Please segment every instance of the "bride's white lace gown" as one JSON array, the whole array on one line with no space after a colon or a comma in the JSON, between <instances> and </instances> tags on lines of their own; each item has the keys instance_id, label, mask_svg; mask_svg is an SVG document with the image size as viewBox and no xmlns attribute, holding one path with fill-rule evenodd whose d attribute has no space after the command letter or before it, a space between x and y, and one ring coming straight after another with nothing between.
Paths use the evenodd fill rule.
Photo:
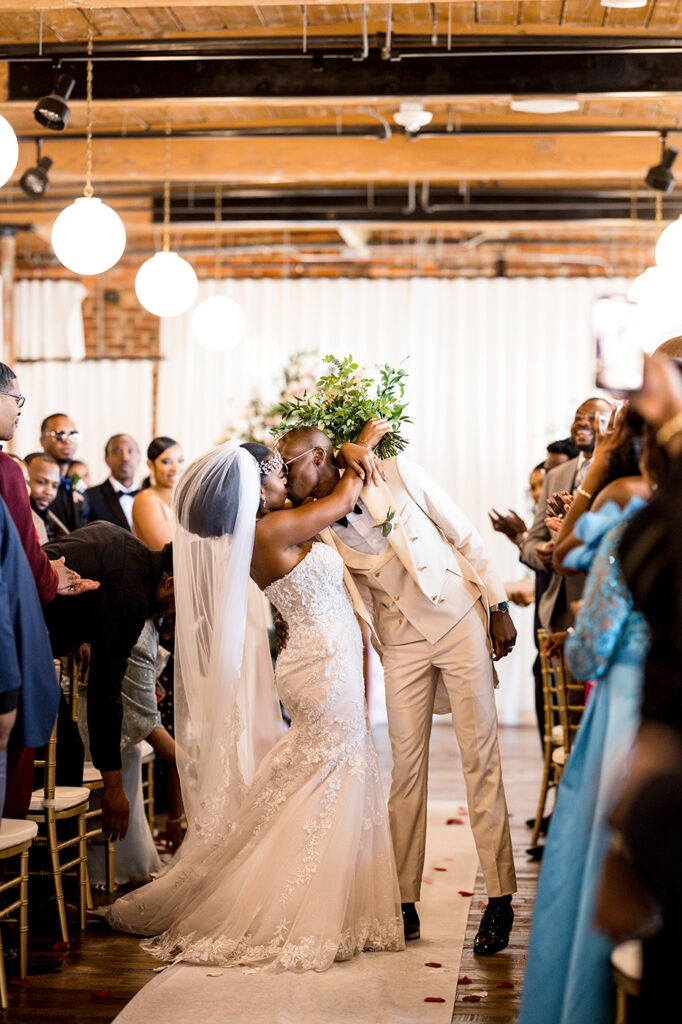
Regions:
<instances>
[{"instance_id":1,"label":"bride's white lace gown","mask_svg":"<svg viewBox=\"0 0 682 1024\"><path fill-rule=\"evenodd\" d=\"M265 592L289 625L288 644L277 660L276 679L278 693L292 720L291 729L265 757L233 821L214 820L207 836L157 880L118 900L107 912L114 928L154 937L142 945L157 958L226 966L244 964L290 970L326 970L334 960L345 960L364 950L398 950L404 947L400 899L383 792L364 700L361 634L343 584L341 557L330 547L316 542L307 555L288 575L270 585Z\"/></svg>"}]
</instances>

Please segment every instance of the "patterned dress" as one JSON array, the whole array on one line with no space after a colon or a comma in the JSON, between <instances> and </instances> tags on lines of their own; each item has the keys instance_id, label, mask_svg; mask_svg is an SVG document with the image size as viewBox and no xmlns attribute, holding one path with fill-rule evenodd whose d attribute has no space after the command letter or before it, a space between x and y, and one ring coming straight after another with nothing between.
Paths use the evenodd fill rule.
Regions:
<instances>
[{"instance_id":1,"label":"patterned dress","mask_svg":"<svg viewBox=\"0 0 682 1024\"><path fill-rule=\"evenodd\" d=\"M634 607L618 558L618 545L631 517L644 503L633 498L624 512L612 501L595 513L586 513L575 527L584 545L571 552L570 567L590 570L574 632L567 640L565 652L572 670L579 679L596 679L560 784L542 864L531 933L519 1024L609 1024L615 1018L609 956L614 945L593 927L596 892L609 839L606 821L618 771L639 725L643 670L650 637L645 619Z\"/></svg>"},{"instance_id":2,"label":"patterned dress","mask_svg":"<svg viewBox=\"0 0 682 1024\"><path fill-rule=\"evenodd\" d=\"M286 576L270 585L265 592L289 625L289 640L277 663L276 682L279 696L291 715L292 727L263 760L234 821L215 820L200 846L177 858L166 873L150 884L118 900L108 911L109 922L117 929L155 937L142 945L157 958L206 964L264 966L279 970L325 970L336 960L345 960L364 950L398 950L404 946L400 900L385 803L364 700L361 635L343 583L342 558L328 546L316 542L304 559Z\"/></svg>"}]
</instances>

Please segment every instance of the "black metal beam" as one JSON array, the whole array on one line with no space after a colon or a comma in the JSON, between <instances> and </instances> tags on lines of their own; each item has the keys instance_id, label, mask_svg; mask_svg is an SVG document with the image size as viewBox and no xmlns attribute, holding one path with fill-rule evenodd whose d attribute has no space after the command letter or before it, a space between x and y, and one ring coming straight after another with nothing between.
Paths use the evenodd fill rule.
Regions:
<instances>
[{"instance_id":1,"label":"black metal beam","mask_svg":"<svg viewBox=\"0 0 682 1024\"><path fill-rule=\"evenodd\" d=\"M655 196L634 199L629 193L540 190L471 190L461 195L457 190L441 188L424 189L374 188L370 202L366 190L351 188L313 191L268 189L238 194L223 193L221 216L222 222L303 222L322 224L347 221L392 222L480 222L527 221L656 220ZM208 223L215 219L215 199L213 194L204 193L182 196L176 192L171 201L171 223ZM664 197L662 216L666 221L682 215L682 197ZM153 222L163 222L163 198L159 195L153 199Z\"/></svg>"},{"instance_id":2,"label":"black metal beam","mask_svg":"<svg viewBox=\"0 0 682 1024\"><path fill-rule=\"evenodd\" d=\"M679 46L672 51L639 49L624 53L616 51L569 51L548 47L542 51L516 51L510 48L467 54L439 50L427 55L405 56L400 60L383 61L380 50L371 50L363 61L348 53L328 55L323 52L282 56L241 54L227 57L148 56L101 61L96 68L94 87L95 99L114 101L181 99L305 99L331 101L335 98L395 97L517 94L682 93L682 59ZM35 99L51 90L53 74L50 62L10 61L8 99L14 101ZM77 78L75 98L84 98L85 83L82 62L64 60L61 69Z\"/></svg>"}]
</instances>

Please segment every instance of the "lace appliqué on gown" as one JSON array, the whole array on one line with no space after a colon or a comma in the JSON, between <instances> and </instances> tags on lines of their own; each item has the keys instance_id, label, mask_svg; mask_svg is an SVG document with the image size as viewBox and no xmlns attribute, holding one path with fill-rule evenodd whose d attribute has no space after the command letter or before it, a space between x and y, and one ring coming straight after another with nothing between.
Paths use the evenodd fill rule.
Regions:
<instances>
[{"instance_id":1,"label":"lace appliqu\u00e9 on gown","mask_svg":"<svg viewBox=\"0 0 682 1024\"><path fill-rule=\"evenodd\" d=\"M292 572L267 588L266 595L277 607L290 628L287 645L277 660L277 691L292 720L291 730L264 759L234 821L221 821L220 812L201 823L201 838L155 882L117 901L108 913L115 928L154 936L142 946L157 958L227 966L267 967L278 970L324 970L335 960L345 960L364 950L398 950L404 947L400 899L378 763L365 707L360 631L343 585L342 562L335 550L318 542Z\"/></svg>"}]
</instances>

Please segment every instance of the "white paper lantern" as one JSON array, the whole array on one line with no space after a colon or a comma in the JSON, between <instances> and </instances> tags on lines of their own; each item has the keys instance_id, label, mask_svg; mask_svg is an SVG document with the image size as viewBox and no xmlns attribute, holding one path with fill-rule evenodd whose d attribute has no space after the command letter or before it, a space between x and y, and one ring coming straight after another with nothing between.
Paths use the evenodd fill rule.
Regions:
<instances>
[{"instance_id":1,"label":"white paper lantern","mask_svg":"<svg viewBox=\"0 0 682 1024\"><path fill-rule=\"evenodd\" d=\"M677 274L682 270L682 216L664 229L657 242L655 252L656 263L659 269L666 273Z\"/></svg>"},{"instance_id":2,"label":"white paper lantern","mask_svg":"<svg viewBox=\"0 0 682 1024\"><path fill-rule=\"evenodd\" d=\"M18 161L18 143L16 135L10 123L0 114L0 187L4 185L10 178L14 172Z\"/></svg>"},{"instance_id":3,"label":"white paper lantern","mask_svg":"<svg viewBox=\"0 0 682 1024\"><path fill-rule=\"evenodd\" d=\"M79 275L97 275L111 268L117 263L124 251L126 240L125 228L118 214L99 198L82 196L78 198L58 215L53 226L51 236L52 246L56 256L66 268Z\"/></svg>"},{"instance_id":4,"label":"white paper lantern","mask_svg":"<svg viewBox=\"0 0 682 1024\"><path fill-rule=\"evenodd\" d=\"M658 267L649 267L631 282L627 292L628 300L641 306L657 303L665 289L667 281L666 277Z\"/></svg>"},{"instance_id":5,"label":"white paper lantern","mask_svg":"<svg viewBox=\"0 0 682 1024\"><path fill-rule=\"evenodd\" d=\"M246 316L237 302L223 295L218 294L212 296L200 303L192 314L191 323L191 332L196 341L209 350L218 351L226 351L236 346L244 337L247 325Z\"/></svg>"},{"instance_id":6,"label":"white paper lantern","mask_svg":"<svg viewBox=\"0 0 682 1024\"><path fill-rule=\"evenodd\" d=\"M136 276L135 289L138 299L143 307L156 316L168 318L177 316L187 311L195 300L198 288L198 281L194 269L189 262L173 251L160 251L141 265Z\"/></svg>"}]
</instances>

